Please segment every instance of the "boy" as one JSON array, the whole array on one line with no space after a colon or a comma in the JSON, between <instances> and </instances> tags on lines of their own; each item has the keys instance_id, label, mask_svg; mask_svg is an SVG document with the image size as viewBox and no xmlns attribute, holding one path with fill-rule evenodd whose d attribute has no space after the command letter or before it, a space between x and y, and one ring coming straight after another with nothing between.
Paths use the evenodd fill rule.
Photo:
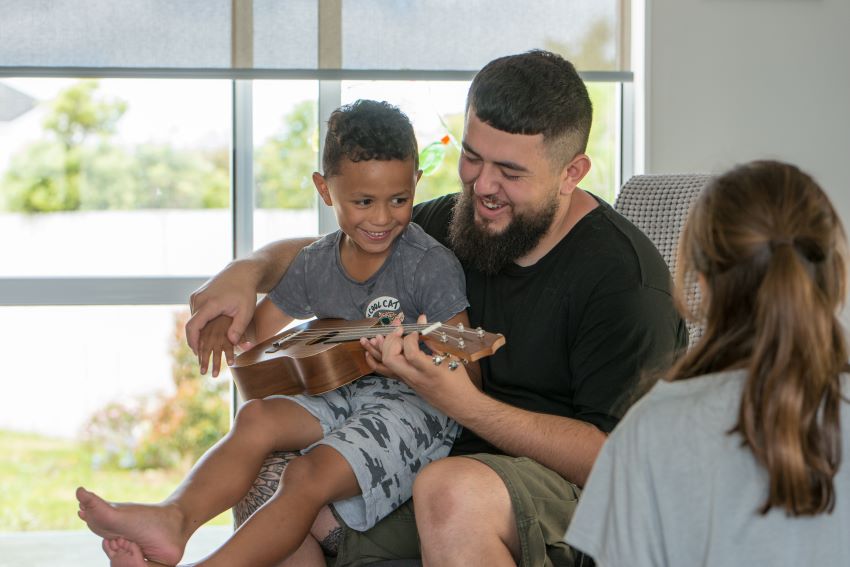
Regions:
<instances>
[{"instance_id":1,"label":"boy","mask_svg":"<svg viewBox=\"0 0 850 567\"><path fill-rule=\"evenodd\" d=\"M187 540L197 527L238 502L248 490L266 455L275 450L302 450L304 455L289 464L278 492L220 548L196 565L256 566L276 564L298 550L321 508L332 502L337 515L352 529L367 530L410 497L414 475L427 463L446 456L458 432L458 426L419 397L401 381L378 376L368 376L321 396L276 396L247 402L240 408L232 430L201 459L171 496L158 505L110 504L82 488L77 490L81 517L104 541L104 549L117 567L173 565L181 558ZM425 313L429 320L468 324L463 270L455 257L410 220L415 186L421 174L415 137L407 116L385 102L360 101L336 110L330 119L323 159L324 176L314 172L313 181L325 205L333 206L341 229L304 248L280 282L258 306L245 338L252 342L273 335L294 318L307 317L357 319L368 317L411 319ZM376 304L383 306L379 312L369 309ZM219 341L226 341L223 325Z\"/></svg>"}]
</instances>

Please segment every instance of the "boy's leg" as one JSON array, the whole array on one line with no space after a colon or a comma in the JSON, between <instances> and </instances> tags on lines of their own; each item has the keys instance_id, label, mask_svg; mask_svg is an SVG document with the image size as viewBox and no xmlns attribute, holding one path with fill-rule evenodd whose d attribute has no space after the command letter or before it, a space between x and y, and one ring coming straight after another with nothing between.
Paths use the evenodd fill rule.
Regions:
<instances>
[{"instance_id":1,"label":"boy's leg","mask_svg":"<svg viewBox=\"0 0 850 567\"><path fill-rule=\"evenodd\" d=\"M289 463L284 473L283 481L275 495L246 521L225 544L198 564L208 567L225 566L230 567L266 565L275 565L292 554L302 546L320 510L330 502L347 499L360 494L360 488L353 471L343 456L333 448L319 444L307 454Z\"/></svg>"},{"instance_id":2,"label":"boy's leg","mask_svg":"<svg viewBox=\"0 0 850 567\"><path fill-rule=\"evenodd\" d=\"M248 490L267 454L275 450L293 450L308 446L322 437L322 428L317 419L298 404L283 398L272 398L264 400L251 400L240 408L231 431L202 457L175 491L161 503L150 505L110 503L81 488L77 491L80 508L79 515L97 535L109 539L122 537L139 545L147 558L172 565L177 563L190 536L200 525L237 503Z\"/></svg>"}]
</instances>

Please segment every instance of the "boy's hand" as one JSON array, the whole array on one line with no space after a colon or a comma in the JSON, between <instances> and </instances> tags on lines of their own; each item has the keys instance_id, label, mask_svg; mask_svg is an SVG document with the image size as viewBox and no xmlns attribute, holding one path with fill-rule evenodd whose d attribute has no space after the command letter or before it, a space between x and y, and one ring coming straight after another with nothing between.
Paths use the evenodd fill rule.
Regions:
<instances>
[{"instance_id":1,"label":"boy's hand","mask_svg":"<svg viewBox=\"0 0 850 567\"><path fill-rule=\"evenodd\" d=\"M385 336L380 334L370 338L360 337L360 345L365 349L367 364L371 367L373 371L386 377L397 378L383 362L382 350ZM418 323L428 323L424 315L420 315L418 319ZM394 319L390 325L400 327L401 323L398 319Z\"/></svg>"},{"instance_id":2,"label":"boy's hand","mask_svg":"<svg viewBox=\"0 0 850 567\"><path fill-rule=\"evenodd\" d=\"M391 371L383 364L382 355L382 351L384 339L384 335L380 335L370 338L360 337L360 343L366 351L365 355L367 362L374 372L387 377L394 377Z\"/></svg>"},{"instance_id":3,"label":"boy's hand","mask_svg":"<svg viewBox=\"0 0 850 567\"><path fill-rule=\"evenodd\" d=\"M212 354L212 376L216 377L220 374L222 354L228 365L233 363L234 354L252 347L251 343L246 341L242 342L235 348L228 338L228 332L232 324L232 318L221 314L208 323L201 329L198 344L198 356L201 374L206 374L210 358Z\"/></svg>"}]
</instances>

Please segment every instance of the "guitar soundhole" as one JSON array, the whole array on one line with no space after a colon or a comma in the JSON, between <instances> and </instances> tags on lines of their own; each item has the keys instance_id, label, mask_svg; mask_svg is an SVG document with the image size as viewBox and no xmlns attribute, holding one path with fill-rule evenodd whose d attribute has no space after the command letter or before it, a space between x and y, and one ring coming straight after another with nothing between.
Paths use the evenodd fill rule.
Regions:
<instances>
[{"instance_id":1,"label":"guitar soundhole","mask_svg":"<svg viewBox=\"0 0 850 567\"><path fill-rule=\"evenodd\" d=\"M311 345L315 344L328 343L333 343L346 342L352 339L345 337L337 337L340 333L337 331L331 331L320 336L314 339L307 342L306 344Z\"/></svg>"}]
</instances>

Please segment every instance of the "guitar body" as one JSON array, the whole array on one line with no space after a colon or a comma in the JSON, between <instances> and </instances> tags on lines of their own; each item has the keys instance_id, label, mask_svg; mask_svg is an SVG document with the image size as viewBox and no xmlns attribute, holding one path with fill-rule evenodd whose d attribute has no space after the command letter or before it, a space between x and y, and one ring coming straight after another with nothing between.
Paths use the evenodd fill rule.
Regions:
<instances>
[{"instance_id":1,"label":"guitar body","mask_svg":"<svg viewBox=\"0 0 850 567\"><path fill-rule=\"evenodd\" d=\"M340 334L340 329L349 329L354 325L364 328L372 327L378 324L376 320L351 321L331 319L309 321L264 341L236 357L230 369L239 391L245 400L279 394L291 395L300 394L316 395L338 388L372 372L366 361L365 351L357 339L340 342L330 342Z\"/></svg>"},{"instance_id":2,"label":"guitar body","mask_svg":"<svg viewBox=\"0 0 850 567\"><path fill-rule=\"evenodd\" d=\"M260 343L236 357L229 369L244 400L279 394L291 395L300 394L316 395L338 388L372 372L366 361L365 350L360 344L359 338L388 334L397 327L380 324L376 318L353 321L336 319L322 319L310 321L282 332ZM462 325L448 326L441 323L417 324L401 326L405 332L419 332L430 349L442 357L451 356L464 363L490 355L506 341L501 334L488 333L480 329L466 329Z\"/></svg>"}]
</instances>

